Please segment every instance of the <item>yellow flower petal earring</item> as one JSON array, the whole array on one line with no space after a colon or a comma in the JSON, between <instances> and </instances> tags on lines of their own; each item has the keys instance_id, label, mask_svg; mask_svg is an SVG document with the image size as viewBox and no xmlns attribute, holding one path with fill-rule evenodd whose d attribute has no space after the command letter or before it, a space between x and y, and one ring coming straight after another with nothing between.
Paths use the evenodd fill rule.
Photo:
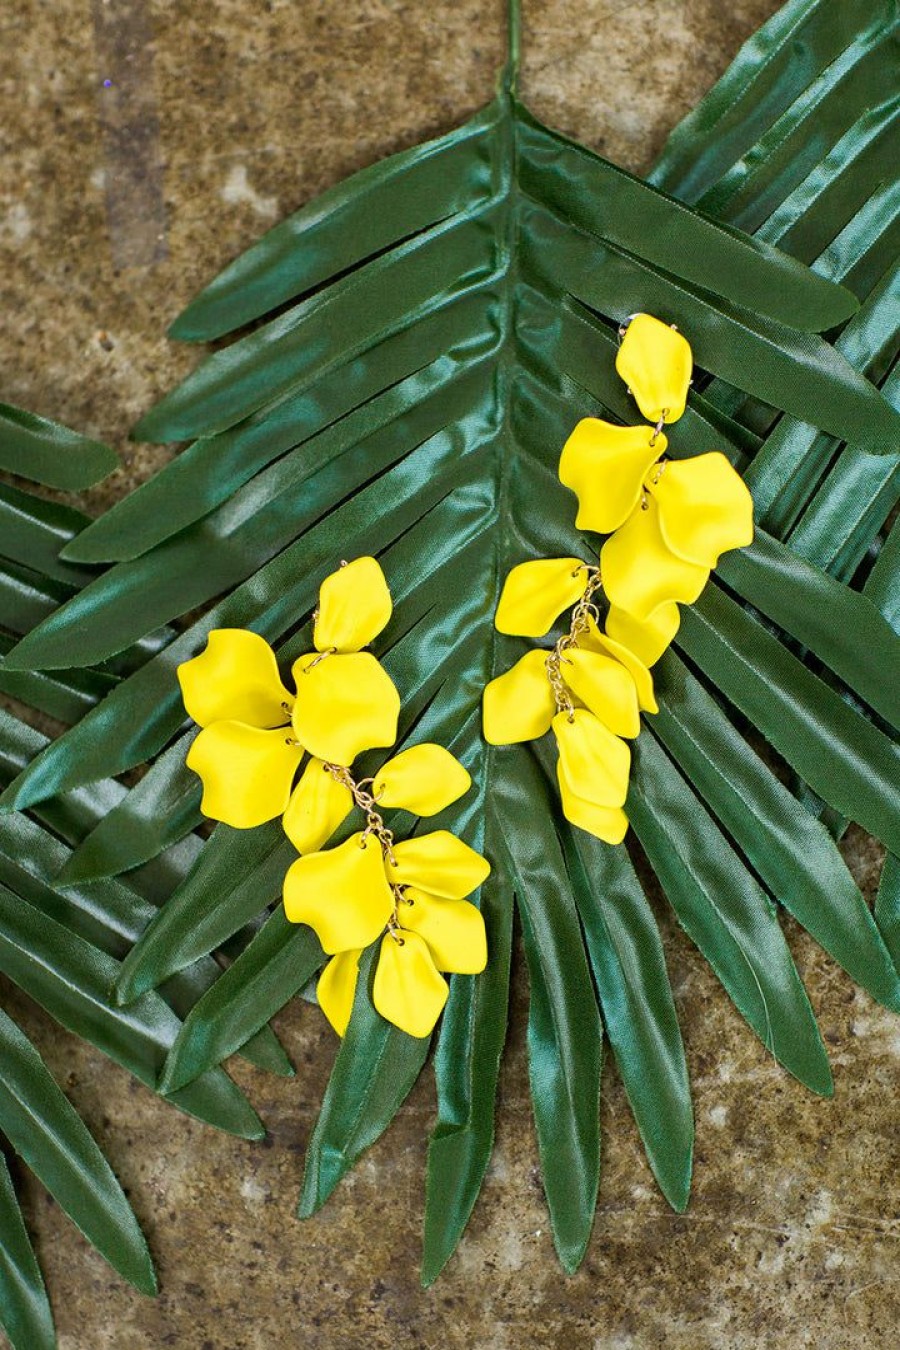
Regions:
<instances>
[{"instance_id":1,"label":"yellow flower petal earring","mask_svg":"<svg viewBox=\"0 0 900 1350\"><path fill-rule=\"evenodd\" d=\"M213 630L203 653L177 669L186 709L202 728L185 761L203 780L202 812L237 828L251 828L281 815L284 831L300 855L284 877L284 908L289 921L311 925L330 959L319 979L318 1003L341 1036L350 1020L363 950L381 940L372 993L376 1010L407 1033L421 1038L431 1033L449 994L445 973L480 973L488 957L481 911L467 899L491 872L487 860L446 829L396 842L381 812L399 808L420 817L434 816L460 798L472 784L467 770L443 747L430 743L415 744L389 759L373 778L356 778L351 767L358 754L395 743L400 705L399 693L376 657L362 650L379 635L391 617L393 601L378 561L366 557L344 564L322 582L313 628L314 651L298 658L291 667L296 695L282 683L274 651L259 634L239 629ZM356 808L364 817L364 827L333 848L324 847ZM308 752L309 756L295 787L293 782Z\"/></svg>"},{"instance_id":2,"label":"yellow flower petal earring","mask_svg":"<svg viewBox=\"0 0 900 1350\"><path fill-rule=\"evenodd\" d=\"M579 422L563 447L558 476L578 497L577 527L608 536L600 551L599 566L573 557L528 561L513 568L506 579L494 619L498 632L532 638L546 636L564 611L573 605L568 631L550 648L534 648L484 689L483 726L487 742L498 745L534 740L552 730L558 747L557 773L564 816L577 826L610 843L620 843L629 825L624 811L632 756L626 742L640 734L640 714L658 711L650 670L676 636L680 621L679 605L696 601L723 551L749 544L753 536L753 505L750 493L725 456L715 450L688 460L667 460L664 427L678 420L685 411L693 364L690 345L678 331L648 314L635 314L621 327L616 367L649 425L622 426L591 417ZM604 615L599 608L601 589L608 603Z\"/></svg>"}]
</instances>

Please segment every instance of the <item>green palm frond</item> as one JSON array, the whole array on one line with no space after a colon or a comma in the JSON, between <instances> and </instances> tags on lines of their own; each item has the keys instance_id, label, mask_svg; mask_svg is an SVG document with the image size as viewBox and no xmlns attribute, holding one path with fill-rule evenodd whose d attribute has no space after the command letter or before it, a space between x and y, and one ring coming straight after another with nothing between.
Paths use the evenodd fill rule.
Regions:
<instances>
[{"instance_id":1,"label":"green palm frond","mask_svg":"<svg viewBox=\"0 0 900 1350\"><path fill-rule=\"evenodd\" d=\"M674 456L721 447L752 483L762 526L752 547L723 565L658 668L661 711L639 738L628 810L637 838L677 915L748 1022L779 1061L816 1092L832 1090L827 1057L776 915L780 903L877 999L900 1012L900 984L891 956L820 815L822 806L857 821L900 854L895 621L888 604L896 561L875 563L868 595L857 584L896 495L895 330L886 306L897 239L881 141L894 116L887 87L895 40L894 5L835 5L789 4L673 140L655 175L668 192L637 180L536 122L516 98L514 60L494 103L456 132L365 170L278 226L207 288L173 326L173 336L208 341L256 324L206 360L139 425L144 438L192 443L156 477L64 546L64 565L105 570L33 608L2 677L50 683L101 672L114 681L72 728L33 759L4 793L6 806L37 813L149 760L148 774L64 859L65 904L83 887L193 842L200 794L182 760L187 737L174 667L198 651L211 627L248 626L268 637L286 663L309 645L308 617L322 576L343 556L378 554L396 598L383 661L403 694L401 741L438 738L471 768L477 791L443 819L489 855L495 871L481 894L492 960L482 977L455 977L433 1057L439 1110L429 1149L423 1278L434 1279L463 1232L491 1154L496 1077L505 1035L513 907L519 912L531 990L528 1043L535 1117L554 1240L567 1270L578 1265L591 1232L599 1175L598 1100L606 1033L656 1177L674 1207L687 1204L694 1130L684 1054L658 929L629 855L569 828L559 813L546 747L487 749L480 736L479 693L517 652L491 625L500 584L509 566L530 556L596 553L598 542L573 530L573 501L555 477L559 447L582 414L632 421L633 408L612 370L617 324L640 309L679 324L704 372L669 443ZM189 1012L168 1056L161 1085L177 1096L241 1045L314 976L324 958L311 931L288 924L277 902L292 851L275 824L245 833L220 826L117 970L118 997L131 1004L205 960L262 915L262 926ZM363 978L310 1146L300 1212L313 1213L400 1107L429 1050L378 1018ZM795 775L790 788L750 741L757 728ZM842 492L849 508L834 534L827 503ZM812 54L787 79L797 43ZM896 885L879 908L887 932Z\"/></svg>"}]
</instances>

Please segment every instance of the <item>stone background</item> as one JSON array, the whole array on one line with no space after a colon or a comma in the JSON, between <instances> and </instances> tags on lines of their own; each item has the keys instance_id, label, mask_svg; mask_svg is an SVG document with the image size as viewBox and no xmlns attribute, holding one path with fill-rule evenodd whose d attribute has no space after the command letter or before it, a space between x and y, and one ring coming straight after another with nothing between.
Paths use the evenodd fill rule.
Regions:
<instances>
[{"instance_id":1,"label":"stone background","mask_svg":"<svg viewBox=\"0 0 900 1350\"><path fill-rule=\"evenodd\" d=\"M673 1215L655 1188L614 1070L604 1085L605 1165L595 1232L582 1272L566 1279L554 1261L537 1168L524 1061L524 994L518 996L502 1082L496 1157L465 1241L437 1287L423 1293L417 1279L424 1154L434 1097L427 1072L395 1125L313 1222L293 1218L304 1151L336 1043L316 1010L295 1005L277 1023L299 1072L292 1082L237 1071L271 1130L265 1145L244 1145L185 1118L54 1024L18 994L3 992L111 1158L148 1232L163 1282L159 1300L146 1300L119 1281L29 1177L22 1184L65 1350L275 1350L372 1350L383 1346L598 1350L723 1350L785 1346L836 1350L893 1345L899 1308L900 1144L895 1123L900 1027L792 927L788 933L832 1053L837 1088L833 1103L816 1100L772 1063L659 905L694 1084L697 1114L696 1184L688 1214ZM107 440L122 453L123 469L90 497L96 511L156 469L168 452L128 443L127 427L196 363L198 353L169 344L164 328L196 289L279 217L359 166L453 126L489 98L505 44L499 1L299 0L4 0L0 13L1 396ZM526 5L522 94L540 116L637 172L647 168L672 127L726 66L742 40L777 7L773 0L531 0ZM870 892L878 860L865 838L850 836L850 859Z\"/></svg>"}]
</instances>

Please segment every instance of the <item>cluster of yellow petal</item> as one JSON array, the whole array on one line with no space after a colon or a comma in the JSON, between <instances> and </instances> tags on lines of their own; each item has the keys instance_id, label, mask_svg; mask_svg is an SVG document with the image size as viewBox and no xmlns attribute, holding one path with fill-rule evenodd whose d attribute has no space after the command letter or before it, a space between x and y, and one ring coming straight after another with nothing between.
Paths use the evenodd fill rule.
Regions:
<instances>
[{"instance_id":1,"label":"cluster of yellow petal","mask_svg":"<svg viewBox=\"0 0 900 1350\"><path fill-rule=\"evenodd\" d=\"M360 957L366 947L381 939L372 990L373 1003L382 1016L412 1036L423 1037L430 1034L446 1002L449 987L442 973L478 973L486 967L487 951L483 917L477 907L465 899L482 884L491 870L486 860L449 831L439 830L384 847L375 833L357 832L336 847L302 855L288 871L283 896L288 920L312 926L331 960L323 971L318 984L318 1002L339 1035L345 1034L355 997Z\"/></svg>"},{"instance_id":2,"label":"cluster of yellow petal","mask_svg":"<svg viewBox=\"0 0 900 1350\"><path fill-rule=\"evenodd\" d=\"M564 814L571 822L610 843L620 842L629 825L624 811L632 757L626 742L640 733L640 713L658 711L650 671L678 632L681 604L695 602L722 552L752 542L754 505L747 489L725 456L715 451L677 462L663 458L668 444L662 428L684 414L692 369L692 350L682 335L650 315L636 314L624 328L616 365L644 416L656 426L619 426L591 417L579 422L563 448L558 475L579 499L576 526L609 536L601 549L599 569L573 557L526 562L511 569L494 616L497 629L504 634L534 638L546 636L564 610L574 605L570 630L550 649L533 649L485 688L483 704L484 737L498 745L533 740L552 730L559 749L557 771ZM592 597L602 581L608 603L604 632Z\"/></svg>"},{"instance_id":3,"label":"cluster of yellow petal","mask_svg":"<svg viewBox=\"0 0 900 1350\"><path fill-rule=\"evenodd\" d=\"M390 594L379 563L365 556L341 567L322 583L314 629L315 652L295 660L292 671L296 695L283 685L274 652L261 635L242 629L212 630L203 653L177 668L186 711L202 729L188 753L187 762L204 783L201 809L206 816L238 828L252 828L290 810L293 781L305 753L345 766L366 749L390 746L396 740L400 701L393 683L376 658L360 650L384 629L393 611Z\"/></svg>"},{"instance_id":4,"label":"cluster of yellow petal","mask_svg":"<svg viewBox=\"0 0 900 1350\"><path fill-rule=\"evenodd\" d=\"M445 829L396 843L380 815L381 809L403 809L419 817L435 815L460 798L472 784L467 770L443 746L427 743L412 746L390 759L370 782L371 791L352 777L349 767L361 752L395 743L400 703L394 685L375 657L361 650L385 628L393 608L381 566L370 557L343 565L322 583L313 631L314 650L293 663L294 694L283 685L274 652L260 634L240 629L212 630L203 653L177 669L186 709L201 728L186 760L203 781L202 812L237 828L251 828L282 814L284 831L302 857L288 870L283 895L288 919L312 925L331 960L319 979L319 1003L339 1034L345 1033L355 995L360 954L381 938L372 995L378 1012L414 1037L430 1034L449 994L444 972L475 973L484 968L487 955L484 923L480 911L466 899L490 873L487 861ZM329 851L323 847L357 806L365 812L366 828ZM310 755L297 783L295 778L306 754Z\"/></svg>"}]
</instances>

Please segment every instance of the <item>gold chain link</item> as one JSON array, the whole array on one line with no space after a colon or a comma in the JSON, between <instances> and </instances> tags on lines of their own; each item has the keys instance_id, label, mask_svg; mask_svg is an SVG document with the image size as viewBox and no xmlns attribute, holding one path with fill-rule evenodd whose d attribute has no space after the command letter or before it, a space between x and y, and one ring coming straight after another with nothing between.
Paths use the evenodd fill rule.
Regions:
<instances>
[{"instance_id":1,"label":"gold chain link","mask_svg":"<svg viewBox=\"0 0 900 1350\"><path fill-rule=\"evenodd\" d=\"M547 656L545 664L558 711L566 713L570 722L574 720L574 704L561 672L561 666L567 659L564 652L578 646L578 639L589 631L591 620L599 626L600 620L599 610L592 598L602 585L600 568L586 565L582 568L588 576L583 594L573 609L569 632L558 639L553 649Z\"/></svg>"},{"instance_id":2,"label":"gold chain link","mask_svg":"<svg viewBox=\"0 0 900 1350\"><path fill-rule=\"evenodd\" d=\"M349 791L355 804L363 811L367 822L360 841L360 847L365 847L366 840L370 835L378 840L384 859L393 867L398 866L393 850L394 834L386 825L378 809L377 797L365 789L367 785L375 782L372 778L356 781L347 767L325 762L322 768ZM393 910L387 924L388 932L401 947L405 941L400 932L399 908L401 904L412 906L415 902L405 895L405 886L389 881L394 903Z\"/></svg>"}]
</instances>

